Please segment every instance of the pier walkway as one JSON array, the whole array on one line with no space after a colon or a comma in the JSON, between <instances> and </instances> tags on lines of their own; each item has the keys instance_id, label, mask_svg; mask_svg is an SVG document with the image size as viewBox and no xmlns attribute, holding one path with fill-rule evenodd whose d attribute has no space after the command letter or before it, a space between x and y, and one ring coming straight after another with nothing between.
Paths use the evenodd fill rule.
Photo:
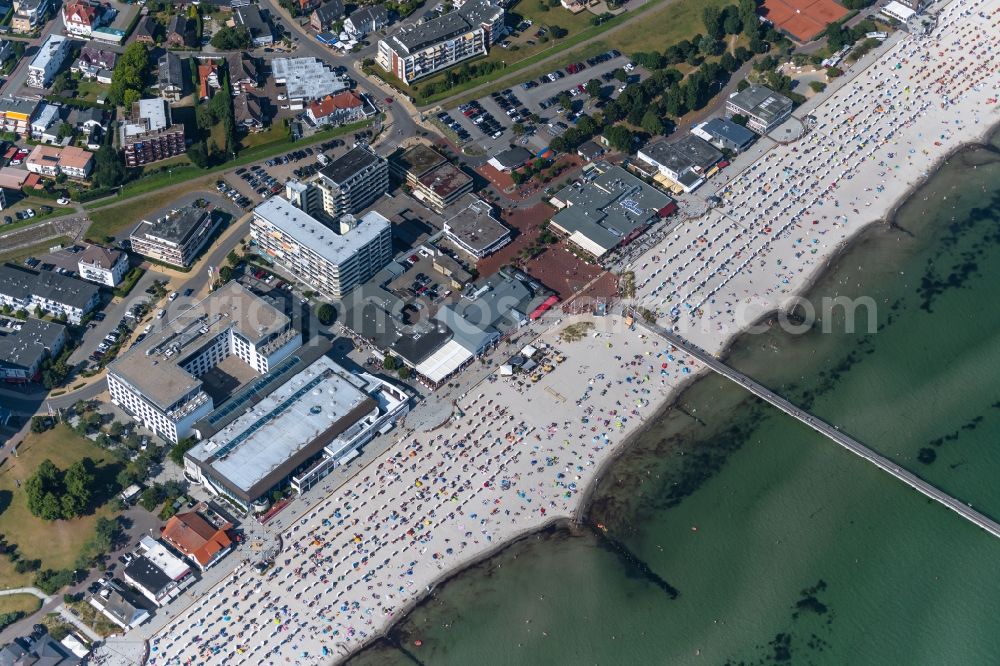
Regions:
<instances>
[{"instance_id":1,"label":"pier walkway","mask_svg":"<svg viewBox=\"0 0 1000 666\"><path fill-rule=\"evenodd\" d=\"M938 502L994 536L1000 538L1000 524L927 482L844 433L837 428L801 409L749 377L727 365L713 355L685 340L679 336L658 326L646 323L637 315L636 323L681 349L700 361L719 374L735 382L758 397L824 435L852 453L871 463L929 498Z\"/></svg>"}]
</instances>

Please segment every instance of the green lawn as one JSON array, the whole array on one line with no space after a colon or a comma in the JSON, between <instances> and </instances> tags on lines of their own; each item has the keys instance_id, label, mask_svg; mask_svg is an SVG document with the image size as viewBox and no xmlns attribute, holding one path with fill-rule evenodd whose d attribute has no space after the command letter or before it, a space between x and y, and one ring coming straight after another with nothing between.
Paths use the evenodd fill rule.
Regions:
<instances>
[{"instance_id":1,"label":"green lawn","mask_svg":"<svg viewBox=\"0 0 1000 666\"><path fill-rule=\"evenodd\" d=\"M641 21L631 24L630 29L620 31L610 36L605 40L612 48L616 48L627 54L640 51L663 51L673 44L705 31L701 13L705 7L712 6L720 8L732 4L733 0L677 0L648 12Z\"/></svg>"},{"instance_id":2,"label":"green lawn","mask_svg":"<svg viewBox=\"0 0 1000 666\"><path fill-rule=\"evenodd\" d=\"M41 600L34 595L26 594L0 595L0 614L18 612L22 612L27 616L37 611L41 606Z\"/></svg>"},{"instance_id":3,"label":"green lawn","mask_svg":"<svg viewBox=\"0 0 1000 666\"><path fill-rule=\"evenodd\" d=\"M108 86L91 80L82 80L77 83L76 93L75 97L90 102L96 102L97 98L107 94Z\"/></svg>"},{"instance_id":4,"label":"green lawn","mask_svg":"<svg viewBox=\"0 0 1000 666\"><path fill-rule=\"evenodd\" d=\"M109 480L113 483L118 467L109 454L61 424L43 434L30 434L18 448L18 457L8 456L0 467L0 523L8 543L16 544L23 559L40 559L44 568L59 569L72 568L82 547L92 535L98 516L110 517L114 513L109 505L100 506L95 513L71 520L45 521L32 515L28 509L23 484L45 458L51 459L58 468L64 469L84 457L90 457L96 464L98 480L96 484L104 488ZM34 573L18 574L10 561L3 557L0 561L0 587L14 587L31 583ZM17 487L17 481L21 482L22 488Z\"/></svg>"},{"instance_id":5,"label":"green lawn","mask_svg":"<svg viewBox=\"0 0 1000 666\"><path fill-rule=\"evenodd\" d=\"M98 241L105 236L112 236L123 229L137 224L145 216L159 209L167 206L177 198L177 192L155 192L166 185L161 184L150 189L150 193L145 196L136 196L126 201L90 212L91 224L86 231L86 237ZM201 170L194 167L187 167L193 174L200 174ZM150 177L148 181L155 181L156 177ZM176 182L182 182L186 179L180 179Z\"/></svg>"},{"instance_id":6,"label":"green lawn","mask_svg":"<svg viewBox=\"0 0 1000 666\"><path fill-rule=\"evenodd\" d=\"M241 145L243 149L254 148L260 146L288 141L290 134L288 127L283 123L276 122L267 130L256 133L251 133L245 136L241 140Z\"/></svg>"},{"instance_id":7,"label":"green lawn","mask_svg":"<svg viewBox=\"0 0 1000 666\"><path fill-rule=\"evenodd\" d=\"M4 262L11 261L17 263L28 257L33 255L46 254L51 247L58 245L67 245L71 243L71 238L64 236L60 236L55 238L37 243L23 248L10 250L0 250L0 262Z\"/></svg>"}]
</instances>

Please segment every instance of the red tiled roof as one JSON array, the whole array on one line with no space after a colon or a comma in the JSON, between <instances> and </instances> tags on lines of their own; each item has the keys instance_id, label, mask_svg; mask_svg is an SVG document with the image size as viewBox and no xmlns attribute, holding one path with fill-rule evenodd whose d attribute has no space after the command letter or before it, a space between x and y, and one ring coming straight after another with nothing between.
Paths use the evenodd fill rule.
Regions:
<instances>
[{"instance_id":1,"label":"red tiled roof","mask_svg":"<svg viewBox=\"0 0 1000 666\"><path fill-rule=\"evenodd\" d=\"M309 108L315 118L319 118L327 116L333 113L337 110L355 108L363 105L364 101L359 94L353 91L345 91L334 95L329 95L318 101L310 102Z\"/></svg>"},{"instance_id":2,"label":"red tiled roof","mask_svg":"<svg viewBox=\"0 0 1000 666\"><path fill-rule=\"evenodd\" d=\"M82 2L71 2L63 7L63 12L64 20L68 22L73 22L88 26L92 24L98 13L95 8Z\"/></svg>"},{"instance_id":3,"label":"red tiled roof","mask_svg":"<svg viewBox=\"0 0 1000 666\"><path fill-rule=\"evenodd\" d=\"M162 530L161 536L167 542L185 555L193 557L203 566L207 565L218 552L231 546L232 542L224 529L217 529L197 512L180 513L170 518ZM227 523L223 527L227 528L232 526Z\"/></svg>"}]
</instances>

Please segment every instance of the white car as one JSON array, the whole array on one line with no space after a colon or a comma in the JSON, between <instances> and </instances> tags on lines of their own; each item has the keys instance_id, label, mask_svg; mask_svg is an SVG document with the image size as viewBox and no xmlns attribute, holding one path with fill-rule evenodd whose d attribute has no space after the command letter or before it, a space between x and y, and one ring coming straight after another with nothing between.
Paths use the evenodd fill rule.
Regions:
<instances>
[{"instance_id":1,"label":"white car","mask_svg":"<svg viewBox=\"0 0 1000 666\"><path fill-rule=\"evenodd\" d=\"M169 301L173 301L177 298L179 294L175 291L176 292L171 292L168 297Z\"/></svg>"},{"instance_id":2,"label":"white car","mask_svg":"<svg viewBox=\"0 0 1000 666\"><path fill-rule=\"evenodd\" d=\"M12 166L16 166L22 164L22 160L18 159L12 159L9 164Z\"/></svg>"},{"instance_id":3,"label":"white car","mask_svg":"<svg viewBox=\"0 0 1000 666\"><path fill-rule=\"evenodd\" d=\"M280 101L284 101L288 99L287 94L281 93L277 95L277 100Z\"/></svg>"},{"instance_id":4,"label":"white car","mask_svg":"<svg viewBox=\"0 0 1000 666\"><path fill-rule=\"evenodd\" d=\"M159 309L156 314L156 319L161 319L165 314L165 310L161 309Z\"/></svg>"},{"instance_id":5,"label":"white car","mask_svg":"<svg viewBox=\"0 0 1000 666\"><path fill-rule=\"evenodd\" d=\"M68 205L71 203L70 199L65 197L62 197L56 200L59 205Z\"/></svg>"}]
</instances>

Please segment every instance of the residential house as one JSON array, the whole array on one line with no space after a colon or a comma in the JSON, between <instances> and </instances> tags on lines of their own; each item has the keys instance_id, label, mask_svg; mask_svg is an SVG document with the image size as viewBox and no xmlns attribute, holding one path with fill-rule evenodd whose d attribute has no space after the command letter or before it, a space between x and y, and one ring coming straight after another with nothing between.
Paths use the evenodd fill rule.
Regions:
<instances>
[{"instance_id":1,"label":"residential house","mask_svg":"<svg viewBox=\"0 0 1000 666\"><path fill-rule=\"evenodd\" d=\"M61 108L53 104L42 103L30 123L32 139L36 141L55 143L59 140L58 133L58 129L61 123Z\"/></svg>"},{"instance_id":2,"label":"residential house","mask_svg":"<svg viewBox=\"0 0 1000 666\"><path fill-rule=\"evenodd\" d=\"M20 136L29 136L31 121L38 111L40 101L19 98L5 97L0 100L0 130L7 132L12 132Z\"/></svg>"},{"instance_id":3,"label":"residential house","mask_svg":"<svg viewBox=\"0 0 1000 666\"><path fill-rule=\"evenodd\" d=\"M0 64L4 63L9 58L14 57L13 45L10 40L0 40Z\"/></svg>"},{"instance_id":4,"label":"residential house","mask_svg":"<svg viewBox=\"0 0 1000 666\"><path fill-rule=\"evenodd\" d=\"M63 174L71 178L80 179L87 179L94 165L93 153L74 146L68 146L61 148L43 145L36 145L25 161L26 169L31 172L53 177Z\"/></svg>"},{"instance_id":5,"label":"residential house","mask_svg":"<svg viewBox=\"0 0 1000 666\"><path fill-rule=\"evenodd\" d=\"M298 10L298 15L308 15L320 5L320 0L293 0Z\"/></svg>"},{"instance_id":6,"label":"residential house","mask_svg":"<svg viewBox=\"0 0 1000 666\"><path fill-rule=\"evenodd\" d=\"M238 95L233 98L234 115L237 126L241 127L251 132L257 132L264 129L264 117L259 98L253 94L247 93L246 94Z\"/></svg>"},{"instance_id":7,"label":"residential house","mask_svg":"<svg viewBox=\"0 0 1000 666\"><path fill-rule=\"evenodd\" d=\"M124 277L130 267L127 254L123 251L98 245L88 245L78 257L78 274L83 279L101 284L110 287L116 287Z\"/></svg>"},{"instance_id":8,"label":"residential house","mask_svg":"<svg viewBox=\"0 0 1000 666\"><path fill-rule=\"evenodd\" d=\"M361 95L354 91L348 90L310 102L307 107L306 116L316 125L340 125L361 120L374 113L374 109Z\"/></svg>"},{"instance_id":9,"label":"residential house","mask_svg":"<svg viewBox=\"0 0 1000 666\"><path fill-rule=\"evenodd\" d=\"M14 0L13 4L14 14L11 21L11 28L14 33L29 33L44 22L44 20L50 8L49 0Z\"/></svg>"},{"instance_id":10,"label":"residential house","mask_svg":"<svg viewBox=\"0 0 1000 666\"><path fill-rule=\"evenodd\" d=\"M44 361L59 354L66 341L66 330L63 325L30 317L23 321L0 316L0 381L7 383L23 383L40 380L40 369Z\"/></svg>"},{"instance_id":11,"label":"residential house","mask_svg":"<svg viewBox=\"0 0 1000 666\"><path fill-rule=\"evenodd\" d=\"M151 46L155 44L156 35L159 29L159 25L152 16L147 16L140 19L133 32L134 37L134 41L146 44Z\"/></svg>"},{"instance_id":12,"label":"residential house","mask_svg":"<svg viewBox=\"0 0 1000 666\"><path fill-rule=\"evenodd\" d=\"M114 12L108 7L82 0L71 0L63 5L61 14L66 33L74 37L91 38L94 29L106 24L113 16Z\"/></svg>"},{"instance_id":13,"label":"residential house","mask_svg":"<svg viewBox=\"0 0 1000 666\"><path fill-rule=\"evenodd\" d=\"M194 582L190 567L172 553L162 544L147 535L140 538L139 556L134 558L122 571L123 578L147 598L158 606L162 606L179 596L187 586Z\"/></svg>"},{"instance_id":14,"label":"residential house","mask_svg":"<svg viewBox=\"0 0 1000 666\"><path fill-rule=\"evenodd\" d=\"M75 73L79 72L84 79L95 79L106 78L108 83L110 83L111 74L117 62L117 54L113 51L101 49L95 46L87 45L81 49L79 57L71 67L71 71Z\"/></svg>"},{"instance_id":15,"label":"residential house","mask_svg":"<svg viewBox=\"0 0 1000 666\"><path fill-rule=\"evenodd\" d=\"M388 13L383 5L369 5L355 10L344 22L344 31L353 39L359 40L365 38L368 34L385 28L388 24Z\"/></svg>"},{"instance_id":16,"label":"residential house","mask_svg":"<svg viewBox=\"0 0 1000 666\"><path fill-rule=\"evenodd\" d=\"M194 26L185 16L178 14L172 17L168 26L166 33L166 43L168 47L186 47L194 45Z\"/></svg>"},{"instance_id":17,"label":"residential house","mask_svg":"<svg viewBox=\"0 0 1000 666\"><path fill-rule=\"evenodd\" d=\"M168 51L158 59L157 85L161 99L178 102L183 95L184 87L185 71L183 60L173 53Z\"/></svg>"},{"instance_id":18,"label":"residential house","mask_svg":"<svg viewBox=\"0 0 1000 666\"><path fill-rule=\"evenodd\" d=\"M22 309L32 311L37 307L56 315L65 314L69 323L79 324L83 317L100 303L100 290L96 285L71 277L50 271L35 272L12 264L5 264L0 267L0 306L8 305L15 310Z\"/></svg>"},{"instance_id":19,"label":"residential house","mask_svg":"<svg viewBox=\"0 0 1000 666\"><path fill-rule=\"evenodd\" d=\"M259 87L262 78L255 60L246 52L232 53L226 55L226 60L230 83L233 95L244 93L249 89L255 89Z\"/></svg>"},{"instance_id":20,"label":"residential house","mask_svg":"<svg viewBox=\"0 0 1000 666\"><path fill-rule=\"evenodd\" d=\"M124 596L124 590L119 587L113 580L110 584L88 599L88 603L103 614L107 618L122 629L127 631L141 625L151 617L150 612L136 605Z\"/></svg>"},{"instance_id":21,"label":"residential house","mask_svg":"<svg viewBox=\"0 0 1000 666\"><path fill-rule=\"evenodd\" d=\"M251 5L244 7L240 7L234 10L235 25L245 27L248 31L255 47L263 47L272 44L274 40L272 29L265 19L256 5Z\"/></svg>"},{"instance_id":22,"label":"residential house","mask_svg":"<svg viewBox=\"0 0 1000 666\"><path fill-rule=\"evenodd\" d=\"M344 18L344 8L342 0L331 0L313 10L310 16L310 26L318 32L329 30L338 21Z\"/></svg>"},{"instance_id":23,"label":"residential house","mask_svg":"<svg viewBox=\"0 0 1000 666\"><path fill-rule=\"evenodd\" d=\"M218 67L212 60L198 65L199 93L199 99L204 100L210 99L214 92L220 88L218 71Z\"/></svg>"}]
</instances>

